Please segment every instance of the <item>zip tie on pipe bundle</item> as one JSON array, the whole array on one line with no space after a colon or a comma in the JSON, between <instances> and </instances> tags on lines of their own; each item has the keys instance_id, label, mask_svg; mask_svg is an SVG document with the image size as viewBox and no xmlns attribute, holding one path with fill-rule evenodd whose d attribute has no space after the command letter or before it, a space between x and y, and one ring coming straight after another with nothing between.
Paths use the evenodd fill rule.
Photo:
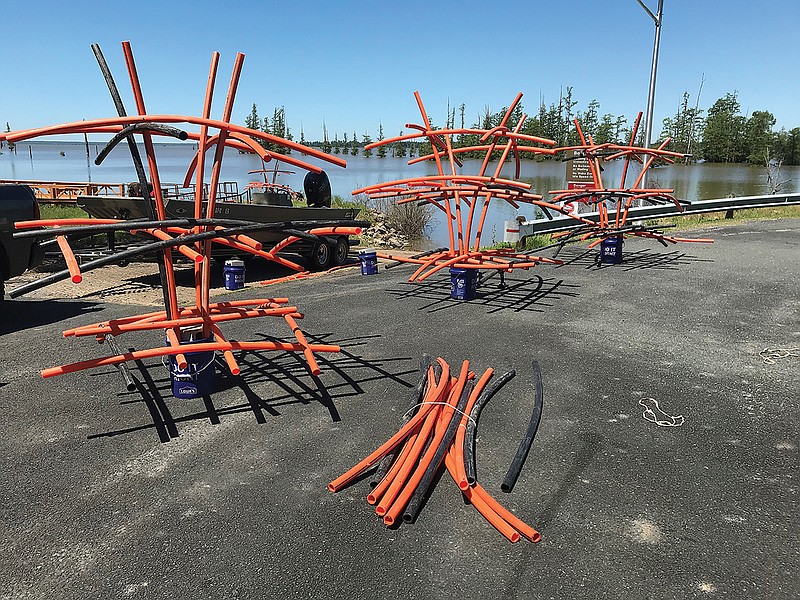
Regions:
<instances>
[{"instance_id":1,"label":"zip tie on pipe bundle","mask_svg":"<svg viewBox=\"0 0 800 600\"><path fill-rule=\"evenodd\" d=\"M476 426L477 426L477 421L469 414L464 411L460 410L455 406L450 403L446 402L441 402L437 401L435 402L422 402L415 405L408 409L402 416L404 418L420 407L424 405L441 405L451 407L455 412L460 414L464 416ZM466 425L462 425L458 425L461 426L466 427Z\"/></svg>"}]
</instances>

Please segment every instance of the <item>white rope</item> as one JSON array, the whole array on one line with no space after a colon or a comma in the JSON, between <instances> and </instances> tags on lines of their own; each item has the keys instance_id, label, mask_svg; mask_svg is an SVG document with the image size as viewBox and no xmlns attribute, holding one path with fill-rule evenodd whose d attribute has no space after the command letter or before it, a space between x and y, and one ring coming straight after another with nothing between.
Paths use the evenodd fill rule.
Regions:
<instances>
[{"instance_id":1,"label":"white rope","mask_svg":"<svg viewBox=\"0 0 800 600\"><path fill-rule=\"evenodd\" d=\"M477 422L466 412L461 410L447 402L436 401L438 402L422 402L411 407L402 415L404 418L409 415L418 408L424 405L440 405L447 406L451 408L456 412L464 416L469 420L477 427Z\"/></svg>"},{"instance_id":2,"label":"white rope","mask_svg":"<svg viewBox=\"0 0 800 600\"><path fill-rule=\"evenodd\" d=\"M673 416L669 415L660 409L658 401L653 398L641 398L638 402L644 409L642 416L645 420L652 422L661 427L678 427L684 425L684 417L681 415ZM645 401L651 401L655 408L655 410L648 405Z\"/></svg>"},{"instance_id":3,"label":"white rope","mask_svg":"<svg viewBox=\"0 0 800 600\"><path fill-rule=\"evenodd\" d=\"M760 355L763 359L764 364L775 364L776 360L786 358L793 355L795 357L800 356L800 348L770 348L768 347L761 351Z\"/></svg>"}]
</instances>

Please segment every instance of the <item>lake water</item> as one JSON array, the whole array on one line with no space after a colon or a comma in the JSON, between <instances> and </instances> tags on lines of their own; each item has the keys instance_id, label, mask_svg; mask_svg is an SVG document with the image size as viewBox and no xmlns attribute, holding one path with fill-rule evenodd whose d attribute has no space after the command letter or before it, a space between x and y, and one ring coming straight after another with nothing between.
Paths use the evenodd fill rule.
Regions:
<instances>
[{"instance_id":1,"label":"lake water","mask_svg":"<svg viewBox=\"0 0 800 600\"><path fill-rule=\"evenodd\" d=\"M0 150L0 179L56 181L90 181L98 183L127 183L136 179L127 147L122 143L111 152L101 166L92 161L105 144L89 142L89 160L83 142L32 141L18 144L12 153L5 147ZM692 201L735 196L761 195L768 192L765 168L749 165L697 164L660 167L650 172L649 187L674 188L676 197ZM407 159L388 157L384 158L342 155L348 162L347 168L342 168L312 159L307 160L324 168L329 176L334 194L348 198L352 190L382 182L436 173L434 163L407 165ZM566 188L566 165L559 161L522 161L521 179L533 183L533 191L546 196L547 191ZM196 147L194 143L156 144L159 172L163 183L181 183ZM248 182L258 179L258 175L250 175L247 171L263 168L259 157L227 150L223 162L221 181L236 181L241 191ZM492 203L484 232L484 242L502 241L503 222L520 215L533 219L532 208L523 206L518 210L503 202ZM779 181L790 180L781 190L787 192L800 192L800 167L782 167ZM623 162L617 161L604 166L603 178L607 186L618 186ZM433 245L446 245L448 234L437 210L436 220L429 234ZM305 172L279 176L278 182L302 191ZM480 164L478 160L468 160L460 171L466 173L476 173ZM501 175L513 179L513 164L506 164Z\"/></svg>"}]
</instances>

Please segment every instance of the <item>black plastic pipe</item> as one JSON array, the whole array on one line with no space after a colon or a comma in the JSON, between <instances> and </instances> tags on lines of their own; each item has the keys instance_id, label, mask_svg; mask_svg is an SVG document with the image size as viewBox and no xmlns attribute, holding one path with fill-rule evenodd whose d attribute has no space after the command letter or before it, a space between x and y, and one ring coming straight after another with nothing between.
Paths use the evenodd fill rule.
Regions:
<instances>
[{"instance_id":1,"label":"black plastic pipe","mask_svg":"<svg viewBox=\"0 0 800 600\"><path fill-rule=\"evenodd\" d=\"M477 422L483 408L490 399L509 381L515 377L516 371L512 369L488 384L481 393L471 411L467 424L463 449L465 470L468 483L472 486L477 480L475 454L475 437Z\"/></svg>"},{"instance_id":2,"label":"black plastic pipe","mask_svg":"<svg viewBox=\"0 0 800 600\"><path fill-rule=\"evenodd\" d=\"M428 385L428 370L433 359L427 354L423 354L420 364L420 374L418 382L412 394L412 402L409 408L403 417L401 428L412 418L423 399ZM380 461L369 482L370 488L375 488L386 475L399 451L399 447L396 447L385 455L383 459Z\"/></svg>"},{"instance_id":3,"label":"black plastic pipe","mask_svg":"<svg viewBox=\"0 0 800 600\"><path fill-rule=\"evenodd\" d=\"M151 122L140 122L125 127L107 142L106 146L100 151L95 160L95 164L99 166L118 143L133 133L143 131L153 131L185 141L188 137L187 132L172 126Z\"/></svg>"},{"instance_id":4,"label":"black plastic pipe","mask_svg":"<svg viewBox=\"0 0 800 600\"><path fill-rule=\"evenodd\" d=\"M543 402L543 388L541 372L538 362L534 360L532 363L534 378L535 395L534 402L534 406L529 424L524 436L521 441L515 456L501 485L501 491L508 493L512 491L529 452L539 426L542 414Z\"/></svg>"},{"instance_id":5,"label":"black plastic pipe","mask_svg":"<svg viewBox=\"0 0 800 600\"><path fill-rule=\"evenodd\" d=\"M180 236L170 240L161 240L121 251L115 254L99 258L81 265L81 271L86 272L151 252L161 251L165 249L180 245L187 245L191 243L217 237L225 237L241 233L263 229L261 224L230 228L224 231L212 231ZM15 298L29 292L69 278L70 273L68 268L40 279L18 287L8 292L9 298Z\"/></svg>"},{"instance_id":6,"label":"black plastic pipe","mask_svg":"<svg viewBox=\"0 0 800 600\"><path fill-rule=\"evenodd\" d=\"M460 397L444 435L417 487L404 510L402 518L404 522L409 523L413 522L419 511L422 502L455 436L465 408L474 386L473 381L468 381L464 386Z\"/></svg>"}]
</instances>

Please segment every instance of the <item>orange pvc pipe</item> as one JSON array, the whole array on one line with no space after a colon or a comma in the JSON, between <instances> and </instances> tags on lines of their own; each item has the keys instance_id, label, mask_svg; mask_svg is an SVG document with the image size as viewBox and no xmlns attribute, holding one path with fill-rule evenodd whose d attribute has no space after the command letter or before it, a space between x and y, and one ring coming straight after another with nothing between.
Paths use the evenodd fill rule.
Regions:
<instances>
[{"instance_id":1,"label":"orange pvc pipe","mask_svg":"<svg viewBox=\"0 0 800 600\"><path fill-rule=\"evenodd\" d=\"M383 478L370 492L367 496L367 502L371 505L375 505L383 497L387 490L393 482L407 459L419 435L419 430L410 434L406 440L400 452ZM381 517L385 512L383 513L378 513Z\"/></svg>"},{"instance_id":2,"label":"orange pvc pipe","mask_svg":"<svg viewBox=\"0 0 800 600\"><path fill-rule=\"evenodd\" d=\"M185 245L179 245L175 247L179 252L192 261L196 263L202 263L205 257L189 247ZM140 231L145 232L161 240L173 240L175 238L164 231L160 229L154 229L131 230L134 231ZM175 308L175 312L177 312L177 305Z\"/></svg>"},{"instance_id":3,"label":"orange pvc pipe","mask_svg":"<svg viewBox=\"0 0 800 600\"><path fill-rule=\"evenodd\" d=\"M423 477L427 468L431 463L445 434L448 424L453 417L456 406L467 379L469 368L469 362L464 360L457 380L450 390L445 405L438 414L444 426L436 428L431 443L419 461L413 473L406 484L382 519L386 525L391 526L396 522L397 518L405 508Z\"/></svg>"},{"instance_id":4,"label":"orange pvc pipe","mask_svg":"<svg viewBox=\"0 0 800 600\"><path fill-rule=\"evenodd\" d=\"M181 344L176 331L172 328L166 328L165 333L170 346L176 348L180 348ZM188 365L187 359L183 353L175 354L175 361L179 370L186 370Z\"/></svg>"},{"instance_id":5,"label":"orange pvc pipe","mask_svg":"<svg viewBox=\"0 0 800 600\"><path fill-rule=\"evenodd\" d=\"M230 350L223 350L223 355L230 372L233 376L237 376L240 374L241 370L233 354ZM213 323L209 326L217 342L227 343L227 341L219 327Z\"/></svg>"},{"instance_id":6,"label":"orange pvc pipe","mask_svg":"<svg viewBox=\"0 0 800 600\"><path fill-rule=\"evenodd\" d=\"M228 135L229 129L224 126L220 131L213 164L209 186L209 191L206 206L206 218L213 218L216 200L217 186L219 181L224 153L224 143ZM243 64L244 57L243 53L237 53L234 63L223 112L222 121L228 124L231 116L237 87ZM200 297L201 305L205 310L209 306L210 286L210 260L203 264L201 275L201 292ZM203 254L210 257L211 241L206 239L203 243Z\"/></svg>"},{"instance_id":7,"label":"orange pvc pipe","mask_svg":"<svg viewBox=\"0 0 800 600\"><path fill-rule=\"evenodd\" d=\"M203 315L190 317L184 316L173 319L165 320L119 324L109 327L104 327L102 323L92 328L86 328L74 333L75 337L82 337L109 333L117 335L128 332L137 331L146 331L223 322L248 318L271 316L282 316L296 314L297 308L290 306L282 306L273 308L259 308L227 313L212 313L208 315Z\"/></svg>"},{"instance_id":8,"label":"orange pvc pipe","mask_svg":"<svg viewBox=\"0 0 800 600\"><path fill-rule=\"evenodd\" d=\"M417 281L422 281L444 268L447 267L452 266L459 262L476 256L480 256L480 252L473 252L458 256L438 264L434 266L418 278Z\"/></svg>"},{"instance_id":9,"label":"orange pvc pipe","mask_svg":"<svg viewBox=\"0 0 800 600\"><path fill-rule=\"evenodd\" d=\"M633 146L635 142L635 138L637 134L641 118L643 114L641 111L637 114L637 117L631 131L631 135L629 143L629 146ZM626 156L625 162L623 167L620 187L625 189L625 183L627 174L627 170L629 165L630 160L630 156Z\"/></svg>"},{"instance_id":10,"label":"orange pvc pipe","mask_svg":"<svg viewBox=\"0 0 800 600\"><path fill-rule=\"evenodd\" d=\"M23 221L14 222L14 227L19 230L32 228L51 227L79 226L86 225L113 224L123 222L117 219L71 218L67 219L47 219Z\"/></svg>"},{"instance_id":11,"label":"orange pvc pipe","mask_svg":"<svg viewBox=\"0 0 800 600\"><path fill-rule=\"evenodd\" d=\"M163 310L120 318L92 325L86 325L62 331L65 337L80 335L82 331L92 330L92 336L96 328L108 328L104 333L114 333L113 328L126 324L140 322L152 322L165 319L167 313ZM242 307L253 306L260 308L276 308L283 304L287 304L289 300L285 296L275 298L228 301L217 303L211 305L211 312L221 313ZM188 307L181 310L178 316L185 315L198 315L199 311L197 307Z\"/></svg>"},{"instance_id":12,"label":"orange pvc pipe","mask_svg":"<svg viewBox=\"0 0 800 600\"><path fill-rule=\"evenodd\" d=\"M84 132L91 133L93 128L117 125L127 125L146 122L179 123L187 123L195 125L204 125L232 132L244 134L254 138L272 142L287 148L342 167L346 167L346 161L342 159L282 138L224 121L184 115L152 115L146 114L81 121L14 132L6 137L7 140L16 143L30 138L48 135L58 135L76 132Z\"/></svg>"},{"instance_id":13,"label":"orange pvc pipe","mask_svg":"<svg viewBox=\"0 0 800 600\"><path fill-rule=\"evenodd\" d=\"M73 283L77 284L82 281L82 276L75 256L65 236L60 235L55 238L66 263Z\"/></svg>"},{"instance_id":14,"label":"orange pvc pipe","mask_svg":"<svg viewBox=\"0 0 800 600\"><path fill-rule=\"evenodd\" d=\"M529 525L524 522L494 499L478 482L472 488L473 494L478 496L482 500L502 518L508 522L513 527L523 536L531 542L537 542L541 540L539 532Z\"/></svg>"},{"instance_id":15,"label":"orange pvc pipe","mask_svg":"<svg viewBox=\"0 0 800 600\"><path fill-rule=\"evenodd\" d=\"M478 397L493 374L493 369L490 368L485 371L481 377L476 383L470 396L457 430L455 440L451 449L455 453L463 453L465 439L465 435L471 412ZM462 460L455 460L455 470L452 474L455 481L459 488L463 490L469 488L469 486L462 455Z\"/></svg>"},{"instance_id":16,"label":"orange pvc pipe","mask_svg":"<svg viewBox=\"0 0 800 600\"><path fill-rule=\"evenodd\" d=\"M401 493L403 487L409 479L430 436L436 425L441 412L441 407L436 405L428 414L414 441L413 445L377 505L375 511L378 516L385 518L394 505ZM441 396L440 396L428 402L442 402Z\"/></svg>"},{"instance_id":17,"label":"orange pvc pipe","mask_svg":"<svg viewBox=\"0 0 800 600\"><path fill-rule=\"evenodd\" d=\"M299 344L302 346L304 355L311 371L314 376L318 376L321 372L321 371L311 349L311 347L304 334L297 324L293 317L285 313L284 318L287 323L294 334Z\"/></svg>"},{"instance_id":18,"label":"orange pvc pipe","mask_svg":"<svg viewBox=\"0 0 800 600\"><path fill-rule=\"evenodd\" d=\"M146 130L142 134L148 163L150 179L152 184L156 211L159 219L165 219L166 215L157 164L151 136ZM167 297L169 304L167 308L168 313L174 315L178 313L177 294L177 288L175 282L171 248L165 248L161 253L163 260ZM123 53L128 71L138 113L142 115L146 114L146 110L139 80L129 41L122 41Z\"/></svg>"},{"instance_id":19,"label":"orange pvc pipe","mask_svg":"<svg viewBox=\"0 0 800 600\"><path fill-rule=\"evenodd\" d=\"M462 493L467 499L493 527L511 542L516 544L520 539L520 533L494 511L468 486ZM454 447L451 446L450 450L445 457L445 466L452 479L457 480L455 475L457 460L455 456Z\"/></svg>"},{"instance_id":20,"label":"orange pvc pipe","mask_svg":"<svg viewBox=\"0 0 800 600\"><path fill-rule=\"evenodd\" d=\"M202 209L204 184L205 156L209 141L207 125L202 125L198 139L198 149L195 155L196 161L195 165L196 173L194 207L194 216L198 219L202 217ZM213 99L213 95L220 56L219 52L213 52L211 59L204 98L202 118L209 118ZM202 287L203 277L203 267L197 264L194 268L195 292L195 304L199 311L203 309L203 291ZM188 169L184 182L184 187L188 187L188 181L191 173ZM198 250L204 250L204 244L199 242L195 245ZM195 233L201 233L202 227L193 228Z\"/></svg>"},{"instance_id":21,"label":"orange pvc pipe","mask_svg":"<svg viewBox=\"0 0 800 600\"><path fill-rule=\"evenodd\" d=\"M97 359L93 359L41 370L42 377L46 378L97 367L114 365L129 361L177 354L180 350L170 347L163 347L126 353ZM192 352L222 351L226 350L249 350L253 351L266 350L289 351L302 351L302 345L295 343L273 342L245 342L232 341L224 343L218 342L196 344L192 344ZM340 352L340 347L336 345L327 345L318 344L310 346L314 352Z\"/></svg>"},{"instance_id":22,"label":"orange pvc pipe","mask_svg":"<svg viewBox=\"0 0 800 600\"><path fill-rule=\"evenodd\" d=\"M388 452L405 440L409 433L419 426L433 407L433 405L423 405L417 413L396 433L388 440L360 462L328 484L329 491L335 492L342 488L379 460ZM442 368L442 375L436 387L432 393L437 396L449 382L449 366L442 358L436 358ZM433 380L433 367L429 371L429 380Z\"/></svg>"}]
</instances>

